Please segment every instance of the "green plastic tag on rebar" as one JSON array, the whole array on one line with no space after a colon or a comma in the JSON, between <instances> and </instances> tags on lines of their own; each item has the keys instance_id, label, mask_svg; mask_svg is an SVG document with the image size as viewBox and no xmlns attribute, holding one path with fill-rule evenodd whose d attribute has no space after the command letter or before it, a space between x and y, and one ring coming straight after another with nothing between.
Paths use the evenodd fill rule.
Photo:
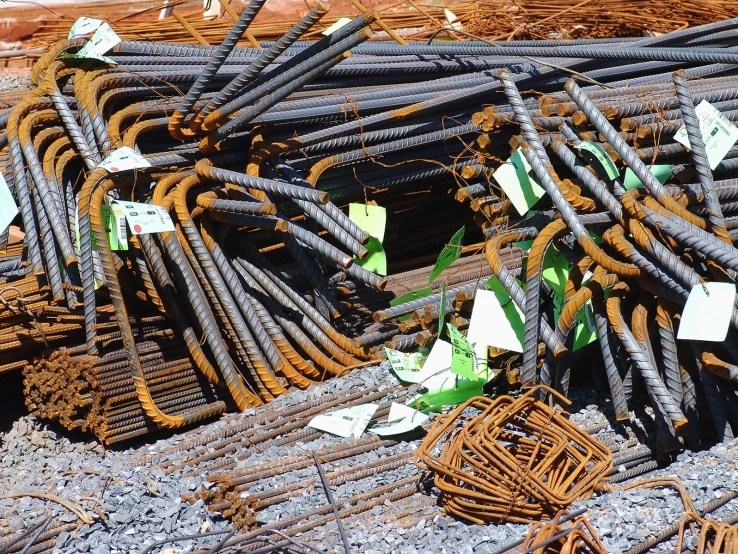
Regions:
<instances>
[{"instance_id":1,"label":"green plastic tag on rebar","mask_svg":"<svg viewBox=\"0 0 738 554\"><path fill-rule=\"evenodd\" d=\"M461 378L450 371L446 371L433 377L426 382L427 393L410 400L405 404L422 412L435 411L441 411L444 406L451 406L459 404L473 397L483 395L483 383L478 380L469 380Z\"/></svg>"},{"instance_id":2,"label":"green plastic tag on rebar","mask_svg":"<svg viewBox=\"0 0 738 554\"><path fill-rule=\"evenodd\" d=\"M0 172L0 233L5 231L19 212L18 208L15 202L5 179L1 171Z\"/></svg>"},{"instance_id":3,"label":"green plastic tag on rebar","mask_svg":"<svg viewBox=\"0 0 738 554\"><path fill-rule=\"evenodd\" d=\"M415 377L421 372L421 362L424 356L419 352L408 353L402 352L385 347L385 351L393 371L400 380L411 383L415 382Z\"/></svg>"},{"instance_id":4,"label":"green plastic tag on rebar","mask_svg":"<svg viewBox=\"0 0 738 554\"><path fill-rule=\"evenodd\" d=\"M667 181L671 174L672 169L672 165L666 164L658 164L647 167L649 170L662 185ZM628 190L644 188L644 185L633 172L630 168L627 168L623 178L623 187Z\"/></svg>"},{"instance_id":5,"label":"green plastic tag on rebar","mask_svg":"<svg viewBox=\"0 0 738 554\"><path fill-rule=\"evenodd\" d=\"M386 253L381 243L377 238L372 236L364 246L370 252L365 258L360 260L358 257L354 256L354 263L363 268L378 275L387 276L387 262Z\"/></svg>"},{"instance_id":6,"label":"green plastic tag on rebar","mask_svg":"<svg viewBox=\"0 0 738 554\"><path fill-rule=\"evenodd\" d=\"M519 248L527 253L528 253L534 241L534 240L530 239L532 240L527 240L515 242L514 244L518 246Z\"/></svg>"},{"instance_id":7,"label":"green plastic tag on rebar","mask_svg":"<svg viewBox=\"0 0 738 554\"><path fill-rule=\"evenodd\" d=\"M709 102L704 100L695 107L695 112L700 122L700 132L702 136L709 165L714 170L717 166L721 162L738 139L738 127ZM682 126L674 136L674 140L689 149L690 145L685 125Z\"/></svg>"},{"instance_id":8,"label":"green plastic tag on rebar","mask_svg":"<svg viewBox=\"0 0 738 554\"><path fill-rule=\"evenodd\" d=\"M115 62L110 58L104 55L117 45L122 41L107 22L103 22L87 42L77 53L72 56L76 58L95 59L106 63L115 65Z\"/></svg>"},{"instance_id":9,"label":"green plastic tag on rebar","mask_svg":"<svg viewBox=\"0 0 738 554\"><path fill-rule=\"evenodd\" d=\"M493 173L493 177L505 193L510 201L521 216L525 215L545 194L545 190L529 175L531 168L524 156L521 148L518 148L508 160Z\"/></svg>"},{"instance_id":10,"label":"green plastic tag on rebar","mask_svg":"<svg viewBox=\"0 0 738 554\"><path fill-rule=\"evenodd\" d=\"M447 284L444 280L441 291L441 295L439 305L439 316L438 331L437 335L439 338L442 334L443 329L445 320L446 300Z\"/></svg>"},{"instance_id":11,"label":"green plastic tag on rebar","mask_svg":"<svg viewBox=\"0 0 738 554\"><path fill-rule=\"evenodd\" d=\"M576 318L576 325L574 331L574 339L572 349L573 352L578 350L591 343L597 339L597 332L593 312L593 306L590 299L578 312Z\"/></svg>"},{"instance_id":12,"label":"green plastic tag on rebar","mask_svg":"<svg viewBox=\"0 0 738 554\"><path fill-rule=\"evenodd\" d=\"M443 249L439 255L431 271L428 283L432 284L438 276L454 262L461 257L462 248L465 231L465 226L462 226L451 238L448 244Z\"/></svg>"},{"instance_id":13,"label":"green plastic tag on rebar","mask_svg":"<svg viewBox=\"0 0 738 554\"><path fill-rule=\"evenodd\" d=\"M122 251L128 250L127 231L125 215L119 206L115 202L110 204L103 204L102 209L103 222L111 250Z\"/></svg>"},{"instance_id":14,"label":"green plastic tag on rebar","mask_svg":"<svg viewBox=\"0 0 738 554\"><path fill-rule=\"evenodd\" d=\"M388 302L390 306L395 306L432 295L433 293L430 288L424 288L406 293ZM398 318L399 323L412 318L412 314L407 314Z\"/></svg>"},{"instance_id":15,"label":"green plastic tag on rebar","mask_svg":"<svg viewBox=\"0 0 738 554\"><path fill-rule=\"evenodd\" d=\"M568 280L571 268L565 256L558 251L555 246L551 245L547 250L544 259L542 277L556 293L563 297L567 280Z\"/></svg>"},{"instance_id":16,"label":"green plastic tag on rebar","mask_svg":"<svg viewBox=\"0 0 738 554\"><path fill-rule=\"evenodd\" d=\"M600 144L585 141L583 141L574 146L582 155L586 159L588 163L594 167L601 176L605 176L608 180L612 180L618 177L619 173L614 162Z\"/></svg>"},{"instance_id":17,"label":"green plastic tag on rebar","mask_svg":"<svg viewBox=\"0 0 738 554\"><path fill-rule=\"evenodd\" d=\"M517 352L523 352L524 316L522 312L495 278L496 283L488 281L488 287L492 290L477 290L475 297L467 338L469 342Z\"/></svg>"},{"instance_id":18,"label":"green plastic tag on rebar","mask_svg":"<svg viewBox=\"0 0 738 554\"><path fill-rule=\"evenodd\" d=\"M68 36L68 39L72 39L84 36L97 30L104 22L103 20L85 17L80 17L75 22L70 29Z\"/></svg>"},{"instance_id":19,"label":"green plastic tag on rebar","mask_svg":"<svg viewBox=\"0 0 738 554\"><path fill-rule=\"evenodd\" d=\"M477 379L477 374L474 350L467 340L465 336L458 331L453 325L449 324L448 328L450 339L452 346L452 353L451 372L462 377L469 379Z\"/></svg>"},{"instance_id":20,"label":"green plastic tag on rebar","mask_svg":"<svg viewBox=\"0 0 738 554\"><path fill-rule=\"evenodd\" d=\"M696 340L716 342L723 342L726 338L736 298L736 285L732 283L705 282L695 284L691 290L681 316L677 336L678 340Z\"/></svg>"},{"instance_id":21,"label":"green plastic tag on rebar","mask_svg":"<svg viewBox=\"0 0 738 554\"><path fill-rule=\"evenodd\" d=\"M349 218L363 231L371 237L365 245L369 253L362 261L354 255L354 263L367 270L383 276L387 276L387 263L386 254L382 244L386 227L386 209L380 206L356 203L350 203L349 208Z\"/></svg>"},{"instance_id":22,"label":"green plastic tag on rebar","mask_svg":"<svg viewBox=\"0 0 738 554\"><path fill-rule=\"evenodd\" d=\"M353 21L352 18L342 17L325 30L320 33L325 36L330 35L344 26Z\"/></svg>"}]
</instances>

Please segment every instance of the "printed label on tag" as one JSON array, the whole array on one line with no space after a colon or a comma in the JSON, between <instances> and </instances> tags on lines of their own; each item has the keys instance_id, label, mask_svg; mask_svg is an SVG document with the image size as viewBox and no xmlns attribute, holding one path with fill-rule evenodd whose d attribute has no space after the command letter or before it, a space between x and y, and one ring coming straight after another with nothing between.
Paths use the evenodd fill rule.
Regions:
<instances>
[{"instance_id":1,"label":"printed label on tag","mask_svg":"<svg viewBox=\"0 0 738 554\"><path fill-rule=\"evenodd\" d=\"M142 203L123 201L114 201L120 208L124 214L133 235L137 235L153 233L168 232L174 231L174 226L170 216L163 207L156 205Z\"/></svg>"},{"instance_id":2,"label":"printed label on tag","mask_svg":"<svg viewBox=\"0 0 738 554\"><path fill-rule=\"evenodd\" d=\"M724 115L704 99L699 105L695 107L695 112L700 122L700 130L710 167L714 170L738 139L738 128ZM674 140L680 143L689 149L690 145L685 125L682 126L674 136Z\"/></svg>"},{"instance_id":3,"label":"printed label on tag","mask_svg":"<svg viewBox=\"0 0 738 554\"><path fill-rule=\"evenodd\" d=\"M665 164L648 166L649 171L651 172L662 185L667 181L671 174L672 169L672 165ZM644 188L644 184L636 176L630 168L627 168L624 175L623 182L623 187L628 190Z\"/></svg>"},{"instance_id":4,"label":"printed label on tag","mask_svg":"<svg viewBox=\"0 0 738 554\"><path fill-rule=\"evenodd\" d=\"M415 378L421 372L421 363L423 359L423 355L419 352L409 353L402 352L385 347L385 351L393 371L400 380L407 382L415 382Z\"/></svg>"},{"instance_id":5,"label":"printed label on tag","mask_svg":"<svg viewBox=\"0 0 738 554\"><path fill-rule=\"evenodd\" d=\"M723 342L727 335L735 302L736 287L734 283L705 282L694 285L690 293L682 313L677 336L678 340L697 340L715 342Z\"/></svg>"},{"instance_id":6,"label":"printed label on tag","mask_svg":"<svg viewBox=\"0 0 738 554\"><path fill-rule=\"evenodd\" d=\"M619 173L615 164L607 153L600 144L583 141L573 147L579 151L589 164L593 166L601 176L604 175L608 180L612 180L618 177Z\"/></svg>"},{"instance_id":7,"label":"printed label on tag","mask_svg":"<svg viewBox=\"0 0 738 554\"><path fill-rule=\"evenodd\" d=\"M448 329L451 342L453 348L452 351L451 372L463 377L470 379L476 379L477 377L475 354L473 349L466 337L459 332L453 325L449 324Z\"/></svg>"},{"instance_id":8,"label":"printed label on tag","mask_svg":"<svg viewBox=\"0 0 738 554\"><path fill-rule=\"evenodd\" d=\"M15 202L2 172L0 170L0 233L4 232L10 225L13 220L19 212L18 208Z\"/></svg>"},{"instance_id":9,"label":"printed label on tag","mask_svg":"<svg viewBox=\"0 0 738 554\"><path fill-rule=\"evenodd\" d=\"M525 215L545 194L545 190L534 180L529 175L531 168L524 156L521 148L518 148L508 160L493 173L493 177L505 193L510 201L521 216Z\"/></svg>"},{"instance_id":10,"label":"printed label on tag","mask_svg":"<svg viewBox=\"0 0 738 554\"><path fill-rule=\"evenodd\" d=\"M90 58L100 60L113 65L115 62L104 55L117 45L122 41L107 22L103 22L95 32L88 42L75 55L75 57L82 58Z\"/></svg>"},{"instance_id":11,"label":"printed label on tag","mask_svg":"<svg viewBox=\"0 0 738 554\"><path fill-rule=\"evenodd\" d=\"M499 292L492 290L478 290L476 293L467 338L468 342L481 344L515 352L523 352L524 317L521 311L506 292Z\"/></svg>"},{"instance_id":12,"label":"printed label on tag","mask_svg":"<svg viewBox=\"0 0 738 554\"><path fill-rule=\"evenodd\" d=\"M350 18L342 17L325 30L320 33L323 35L328 36L332 34L336 31L349 23L354 20Z\"/></svg>"},{"instance_id":13,"label":"printed label on tag","mask_svg":"<svg viewBox=\"0 0 738 554\"><path fill-rule=\"evenodd\" d=\"M451 238L447 246L445 246L439 255L435 264L431 271L428 283L432 284L438 276L454 262L461 257L462 248L465 231L465 226L463 226Z\"/></svg>"},{"instance_id":14,"label":"printed label on tag","mask_svg":"<svg viewBox=\"0 0 738 554\"><path fill-rule=\"evenodd\" d=\"M388 418L388 423L394 424L383 427L377 427L367 430L371 433L381 436L387 436L398 435L410 432L428 421L428 416L408 406L392 402Z\"/></svg>"},{"instance_id":15,"label":"printed label on tag","mask_svg":"<svg viewBox=\"0 0 738 554\"><path fill-rule=\"evenodd\" d=\"M102 20L85 17L81 17L72 25L67 38L72 39L86 35L95 31L105 22Z\"/></svg>"},{"instance_id":16,"label":"printed label on tag","mask_svg":"<svg viewBox=\"0 0 738 554\"><path fill-rule=\"evenodd\" d=\"M359 438L363 433L374 414L378 408L378 404L365 404L343 409L332 412L316 416L309 422L308 426L312 428L345 438L351 437Z\"/></svg>"},{"instance_id":17,"label":"printed label on tag","mask_svg":"<svg viewBox=\"0 0 738 554\"><path fill-rule=\"evenodd\" d=\"M102 209L103 221L111 250L121 251L128 250L127 232L125 215L119 205L114 203L110 204L103 204Z\"/></svg>"},{"instance_id":18,"label":"printed label on tag","mask_svg":"<svg viewBox=\"0 0 738 554\"><path fill-rule=\"evenodd\" d=\"M151 167L151 165L145 157L135 150L126 146L122 146L109 154L98 166L104 169L110 173L115 173Z\"/></svg>"}]
</instances>

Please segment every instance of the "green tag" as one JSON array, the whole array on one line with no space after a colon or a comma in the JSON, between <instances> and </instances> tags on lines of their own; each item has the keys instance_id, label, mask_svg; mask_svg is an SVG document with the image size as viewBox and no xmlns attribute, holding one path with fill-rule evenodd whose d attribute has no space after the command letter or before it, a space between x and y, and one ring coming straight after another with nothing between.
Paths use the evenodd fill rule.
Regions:
<instances>
[{"instance_id":1,"label":"green tag","mask_svg":"<svg viewBox=\"0 0 738 554\"><path fill-rule=\"evenodd\" d=\"M438 337L440 337L442 333L443 328L445 319L446 297L447 284L445 280L442 286L440 299L439 320Z\"/></svg>"},{"instance_id":2,"label":"green tag","mask_svg":"<svg viewBox=\"0 0 738 554\"><path fill-rule=\"evenodd\" d=\"M672 166L667 164L663 165L656 164L648 167L649 170L662 185L667 181L671 174ZM644 188L644 184L636 176L630 168L627 168L624 175L623 181L623 185L626 190Z\"/></svg>"},{"instance_id":3,"label":"green tag","mask_svg":"<svg viewBox=\"0 0 738 554\"><path fill-rule=\"evenodd\" d=\"M389 301L389 306L395 306L432 295L433 294L432 289L428 288L422 288L417 290L406 293L394 299Z\"/></svg>"},{"instance_id":4,"label":"green tag","mask_svg":"<svg viewBox=\"0 0 738 554\"><path fill-rule=\"evenodd\" d=\"M424 288L406 293L388 302L390 306L395 306L432 295L433 293L430 288ZM402 322L411 319L412 314L407 314L398 318L398 322Z\"/></svg>"},{"instance_id":5,"label":"green tag","mask_svg":"<svg viewBox=\"0 0 738 554\"><path fill-rule=\"evenodd\" d=\"M465 232L465 226L462 226L451 238L448 245L441 251L431 272L428 283L432 284L439 275L455 261L461 257L462 245Z\"/></svg>"},{"instance_id":6,"label":"green tag","mask_svg":"<svg viewBox=\"0 0 738 554\"><path fill-rule=\"evenodd\" d=\"M408 382L415 382L414 379L420 371L421 368L420 364L423 359L423 355L419 352L409 353L402 352L385 347L385 351L392 368L397 377L403 381Z\"/></svg>"},{"instance_id":7,"label":"green tag","mask_svg":"<svg viewBox=\"0 0 738 554\"><path fill-rule=\"evenodd\" d=\"M507 196L510 201L521 216L525 215L545 194L545 190L534 180L529 175L531 168L522 152L522 148L518 148L509 159L494 172L493 176Z\"/></svg>"},{"instance_id":8,"label":"green tag","mask_svg":"<svg viewBox=\"0 0 738 554\"><path fill-rule=\"evenodd\" d=\"M431 378L426 384L427 393L409 401L405 404L423 412L434 411L441 411L443 406L456 405L476 396L483 396L483 384L477 380L466 380L448 371Z\"/></svg>"},{"instance_id":9,"label":"green tag","mask_svg":"<svg viewBox=\"0 0 738 554\"><path fill-rule=\"evenodd\" d=\"M619 173L614 163L607 153L600 144L583 141L574 147L576 148L589 163L595 167L601 175L605 175L609 181L618 177Z\"/></svg>"},{"instance_id":10,"label":"green tag","mask_svg":"<svg viewBox=\"0 0 738 554\"><path fill-rule=\"evenodd\" d=\"M349 218L362 230L366 233L378 239L380 243L383 242L386 226L386 209L380 206L369 205L356 203L351 203L349 206Z\"/></svg>"},{"instance_id":11,"label":"green tag","mask_svg":"<svg viewBox=\"0 0 738 554\"><path fill-rule=\"evenodd\" d=\"M378 239L372 236L364 246L369 250L369 254L362 260L358 259L358 257L354 256L354 263L363 268L379 275L386 276L387 274L387 261L386 254L381 243Z\"/></svg>"},{"instance_id":12,"label":"green tag","mask_svg":"<svg viewBox=\"0 0 738 554\"><path fill-rule=\"evenodd\" d=\"M453 325L449 324L448 328L451 342L453 347L452 354L451 372L455 374L472 380L477 379L477 375L474 350L467 340Z\"/></svg>"},{"instance_id":13,"label":"green tag","mask_svg":"<svg viewBox=\"0 0 738 554\"><path fill-rule=\"evenodd\" d=\"M363 204L353 203L349 205L349 218L361 229L371 237L365 246L370 253L361 261L354 255L354 262L359 266L367 270L383 276L387 276L387 263L386 254L382 246L386 225L386 209L382 207Z\"/></svg>"},{"instance_id":14,"label":"green tag","mask_svg":"<svg viewBox=\"0 0 738 554\"><path fill-rule=\"evenodd\" d=\"M591 300L586 302L584 306L578 311L576 318L576 324L574 332L574 339L572 351L576 351L591 343L597 339L597 332L593 314L593 308Z\"/></svg>"},{"instance_id":15,"label":"green tag","mask_svg":"<svg viewBox=\"0 0 738 554\"><path fill-rule=\"evenodd\" d=\"M126 222L125 214L117 203L112 203L111 205L103 204L102 211L103 222L110 246L111 250L118 250L116 251L128 250Z\"/></svg>"},{"instance_id":16,"label":"green tag","mask_svg":"<svg viewBox=\"0 0 738 554\"><path fill-rule=\"evenodd\" d=\"M552 244L546 252L543 265L542 278L550 285L554 292L563 297L565 290L566 283L569 277L570 271L570 266L564 255L559 252Z\"/></svg>"},{"instance_id":17,"label":"green tag","mask_svg":"<svg viewBox=\"0 0 738 554\"><path fill-rule=\"evenodd\" d=\"M520 249L528 253L534 241L533 239L529 240L519 241L515 243Z\"/></svg>"}]
</instances>

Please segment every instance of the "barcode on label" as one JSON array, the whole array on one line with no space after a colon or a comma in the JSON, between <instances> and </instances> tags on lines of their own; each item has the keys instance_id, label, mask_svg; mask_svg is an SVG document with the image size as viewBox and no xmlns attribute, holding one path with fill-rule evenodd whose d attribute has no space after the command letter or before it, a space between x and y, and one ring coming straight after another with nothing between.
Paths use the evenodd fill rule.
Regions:
<instances>
[{"instance_id":1,"label":"barcode on label","mask_svg":"<svg viewBox=\"0 0 738 554\"><path fill-rule=\"evenodd\" d=\"M118 216L116 217L118 228L118 242L121 246L127 243L127 239L126 220L124 216Z\"/></svg>"}]
</instances>

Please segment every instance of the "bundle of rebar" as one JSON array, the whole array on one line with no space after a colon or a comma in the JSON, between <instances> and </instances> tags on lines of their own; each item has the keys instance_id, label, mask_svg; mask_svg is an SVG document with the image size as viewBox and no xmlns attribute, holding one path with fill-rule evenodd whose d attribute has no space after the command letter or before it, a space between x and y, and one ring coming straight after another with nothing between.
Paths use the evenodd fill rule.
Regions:
<instances>
[{"instance_id":1,"label":"bundle of rebar","mask_svg":"<svg viewBox=\"0 0 738 554\"><path fill-rule=\"evenodd\" d=\"M433 471L435 485L442 491L441 501L446 511L475 523L498 522L522 522L552 518L561 510L569 507L575 499L587 499L594 491L595 485L605 478L612 467L611 453L607 448L569 422L565 414L533 398L534 388L517 399L502 395L493 400L482 397L473 398L461 405L452 413L438 418L415 455L415 462L421 469Z\"/></svg>"},{"instance_id":2,"label":"bundle of rebar","mask_svg":"<svg viewBox=\"0 0 738 554\"><path fill-rule=\"evenodd\" d=\"M328 11L321 3L276 42L237 47L265 0L253 0L218 47L121 40L96 59L86 58L101 38L62 40L44 54L32 71L33 90L16 105L0 113L0 169L19 208L25 246L4 256L0 270L6 288L22 283L51 305L35 306L24 316L43 327L39 314L50 313L84 333L65 353L49 352L24 370L29 407L70 427L85 427L109 442L158 428L176 429L234 408L243 410L382 357L384 344L402 352L433 345L440 332L439 314L463 333L469 326L476 295L494 276L524 315L523 353L489 349L489 364L512 370L524 387L551 385L565 397L580 354L572 352L573 328L584 310L592 315L596 346L582 350L608 382L617 418L628 418L628 404L652 405L662 450L680 449L683 435L695 445L711 420L720 439L730 437L738 419L734 404L736 311L725 343L676 342L679 316L693 286L706 280L730 281L738 266L733 240L735 147L711 170L701 147L695 105L705 100L732 119L737 55L730 46L736 19L639 40L395 43L368 41L378 14L369 11L317 41L300 41ZM523 156L544 193L531 212L519 212L491 176L514 151ZM139 233L128 220L127 250L112 241L111 206L136 201L172 218L173 230ZM376 252L376 241L344 212L350 203L382 206L388 215L382 246L387 258L387 277L363 267ZM178 352L167 369L148 359L147 331L138 322L165 317ZM460 258L438 280L429 277L438 254L461 225L467 229ZM573 269L558 292L540 276L553 245ZM605 177L584 151L588 145L608 155L617 175ZM665 160L674 166L663 186L646 167ZM109 161L124 152L143 155L134 167L120 168ZM391 306L391 298L427 286L431 294ZM627 167L646 188L626 191L621 173ZM672 139L684 122L691 151Z\"/></svg>"}]
</instances>

